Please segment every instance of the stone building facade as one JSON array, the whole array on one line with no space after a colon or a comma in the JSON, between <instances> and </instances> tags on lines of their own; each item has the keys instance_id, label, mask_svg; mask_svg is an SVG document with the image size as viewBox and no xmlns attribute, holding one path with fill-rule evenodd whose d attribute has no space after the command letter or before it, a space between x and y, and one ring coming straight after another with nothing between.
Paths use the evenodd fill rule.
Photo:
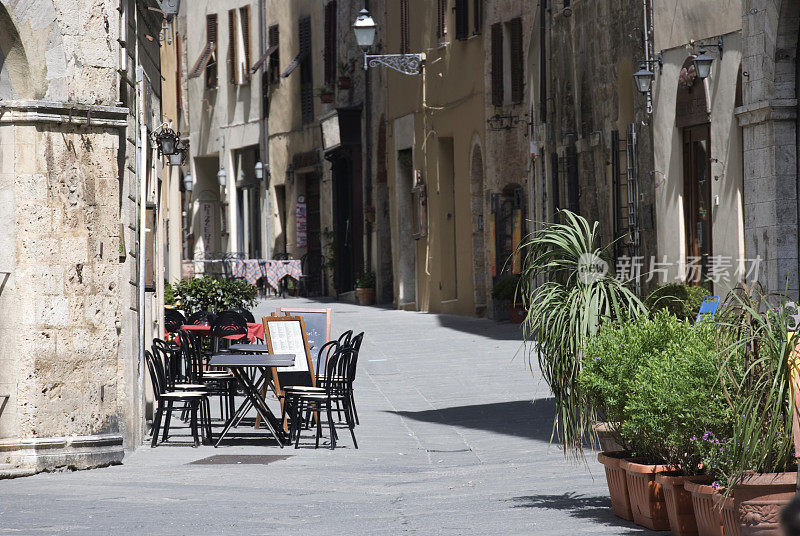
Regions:
<instances>
[{"instance_id":1,"label":"stone building facade","mask_svg":"<svg viewBox=\"0 0 800 536\"><path fill-rule=\"evenodd\" d=\"M145 114L136 115L137 74L154 82L145 96L148 127L158 120L159 59L157 37L161 19L139 2L36 0L32 2L0 2L0 53L3 57L0 84L3 113L0 122L0 245L4 254L0 255L0 473L14 475L65 467L82 468L120 462L124 449L139 445L144 431L143 366L139 354L140 329L156 319L150 310L143 322L137 266L137 217L145 202L137 197L138 175L156 187L157 172L137 167L137 128Z\"/></svg>"}]
</instances>

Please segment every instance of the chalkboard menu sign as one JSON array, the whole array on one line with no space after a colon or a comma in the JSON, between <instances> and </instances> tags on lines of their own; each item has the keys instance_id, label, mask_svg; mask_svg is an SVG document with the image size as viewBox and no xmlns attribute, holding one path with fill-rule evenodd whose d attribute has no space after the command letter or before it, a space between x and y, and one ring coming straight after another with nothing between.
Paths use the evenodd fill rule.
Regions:
<instances>
[{"instance_id":1,"label":"chalkboard menu sign","mask_svg":"<svg viewBox=\"0 0 800 536\"><path fill-rule=\"evenodd\" d=\"M291 316L271 316L262 318L267 346L271 354L295 354L293 366L272 368L272 372L275 391L279 396L283 395L282 385L315 385L314 371L303 318Z\"/></svg>"},{"instance_id":2,"label":"chalkboard menu sign","mask_svg":"<svg viewBox=\"0 0 800 536\"><path fill-rule=\"evenodd\" d=\"M307 339L311 353L313 357L314 369L318 371L323 370L318 362L318 354L323 345L330 340L331 322L332 313L330 308L278 308L278 315L285 315L303 318L306 331Z\"/></svg>"}]
</instances>

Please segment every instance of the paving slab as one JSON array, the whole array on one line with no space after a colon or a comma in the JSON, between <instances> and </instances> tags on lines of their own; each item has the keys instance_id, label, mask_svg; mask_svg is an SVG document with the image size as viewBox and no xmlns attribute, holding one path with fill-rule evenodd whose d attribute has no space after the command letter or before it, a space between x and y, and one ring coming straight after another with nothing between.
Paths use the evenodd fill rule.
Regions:
<instances>
[{"instance_id":1,"label":"paving slab","mask_svg":"<svg viewBox=\"0 0 800 536\"><path fill-rule=\"evenodd\" d=\"M565 460L558 447L548 444L554 406L548 390L531 371L521 349L520 326L486 320L324 302L333 309L333 336L347 329L366 332L359 360L356 394L361 425L355 429L360 449L354 449L348 431L340 429L338 449L313 449L313 434L305 432L299 449L278 447L263 434L248 427L236 428L219 449L208 446L192 449L186 426L179 426L167 443L154 449L143 446L127 455L121 466L86 471L46 474L0 482L0 534L282 534L295 535L364 534L477 535L656 535L613 516L602 468L588 452L588 465ZM255 314L260 317L280 307L319 307L322 303L298 298L262 300Z\"/></svg>"}]
</instances>

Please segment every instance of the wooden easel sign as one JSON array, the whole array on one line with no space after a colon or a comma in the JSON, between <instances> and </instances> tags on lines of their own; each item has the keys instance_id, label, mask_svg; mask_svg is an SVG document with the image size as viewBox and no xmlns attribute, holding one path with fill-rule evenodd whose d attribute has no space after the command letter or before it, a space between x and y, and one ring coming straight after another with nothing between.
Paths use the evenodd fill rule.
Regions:
<instances>
[{"instance_id":1,"label":"wooden easel sign","mask_svg":"<svg viewBox=\"0 0 800 536\"><path fill-rule=\"evenodd\" d=\"M309 348L313 356L313 361L315 365L315 370L320 373L324 373L324 364L318 363L319 351L330 339L331 325L331 318L332 312L330 308L277 308L277 314L280 315L303 317Z\"/></svg>"},{"instance_id":2,"label":"wooden easel sign","mask_svg":"<svg viewBox=\"0 0 800 536\"><path fill-rule=\"evenodd\" d=\"M316 386L315 375L303 317L287 316L270 316L262 318L266 343L271 354L295 354L294 365L287 367L272 368L272 379L276 395L280 397L284 395L282 386L297 385Z\"/></svg>"}]
</instances>

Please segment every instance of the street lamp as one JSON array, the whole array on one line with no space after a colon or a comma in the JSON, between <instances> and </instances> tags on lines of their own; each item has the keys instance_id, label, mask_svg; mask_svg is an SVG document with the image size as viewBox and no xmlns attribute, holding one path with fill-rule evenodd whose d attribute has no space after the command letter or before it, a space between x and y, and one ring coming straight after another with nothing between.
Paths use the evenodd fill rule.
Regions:
<instances>
[{"instance_id":1,"label":"street lamp","mask_svg":"<svg viewBox=\"0 0 800 536\"><path fill-rule=\"evenodd\" d=\"M705 48L700 48L700 54L693 59L693 61L698 78L703 79L707 78L709 76L711 68L713 62L713 58L706 54Z\"/></svg>"},{"instance_id":2,"label":"street lamp","mask_svg":"<svg viewBox=\"0 0 800 536\"><path fill-rule=\"evenodd\" d=\"M653 72L648 69L646 63L640 63L640 70L633 74L637 88L641 94L646 94L649 92L655 76Z\"/></svg>"},{"instance_id":3,"label":"street lamp","mask_svg":"<svg viewBox=\"0 0 800 536\"><path fill-rule=\"evenodd\" d=\"M183 182L184 188L186 192L191 193L193 190L193 179L192 174L188 173L183 177Z\"/></svg>"},{"instance_id":4,"label":"street lamp","mask_svg":"<svg viewBox=\"0 0 800 536\"><path fill-rule=\"evenodd\" d=\"M364 69L381 65L388 67L404 74L415 75L420 73L425 57L425 53L413 54L367 54L367 51L371 48L374 43L376 32L376 24L366 9L362 9L353 25L353 29L358 44L364 52Z\"/></svg>"},{"instance_id":5,"label":"street lamp","mask_svg":"<svg viewBox=\"0 0 800 536\"><path fill-rule=\"evenodd\" d=\"M221 167L217 174L218 181L220 185L223 189L226 185L226 183L227 173L224 167Z\"/></svg>"}]
</instances>

